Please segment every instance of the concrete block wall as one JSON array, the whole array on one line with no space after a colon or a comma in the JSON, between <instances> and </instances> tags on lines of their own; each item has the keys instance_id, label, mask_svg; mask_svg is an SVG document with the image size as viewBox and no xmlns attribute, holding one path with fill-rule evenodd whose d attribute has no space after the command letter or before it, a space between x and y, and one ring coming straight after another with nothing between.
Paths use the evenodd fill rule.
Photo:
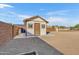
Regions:
<instances>
[{"instance_id":1,"label":"concrete block wall","mask_svg":"<svg viewBox=\"0 0 79 59\"><path fill-rule=\"evenodd\" d=\"M1 44L7 41L7 40L11 40L12 38L12 25L7 23L1 22L0 23L0 44Z\"/></svg>"}]
</instances>

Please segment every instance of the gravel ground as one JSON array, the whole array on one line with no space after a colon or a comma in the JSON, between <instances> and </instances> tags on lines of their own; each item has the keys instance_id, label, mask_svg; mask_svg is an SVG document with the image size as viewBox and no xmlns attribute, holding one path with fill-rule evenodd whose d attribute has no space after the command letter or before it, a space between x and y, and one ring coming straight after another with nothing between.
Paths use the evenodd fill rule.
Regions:
<instances>
[{"instance_id":1,"label":"gravel ground","mask_svg":"<svg viewBox=\"0 0 79 59\"><path fill-rule=\"evenodd\" d=\"M28 38L17 38L13 40L7 42L5 45L1 46L0 47L0 55L19 55L24 54L22 55L29 53L30 52L34 52L32 51L36 52L37 55L61 55L63 54L56 49L48 44L38 37L30 37Z\"/></svg>"},{"instance_id":2,"label":"gravel ground","mask_svg":"<svg viewBox=\"0 0 79 59\"><path fill-rule=\"evenodd\" d=\"M79 45L78 47L79 43L79 31L75 31L73 32L54 32L50 34L52 35L42 36L41 37L42 39L52 46L53 46L57 49L63 53L67 55L79 55Z\"/></svg>"}]
</instances>

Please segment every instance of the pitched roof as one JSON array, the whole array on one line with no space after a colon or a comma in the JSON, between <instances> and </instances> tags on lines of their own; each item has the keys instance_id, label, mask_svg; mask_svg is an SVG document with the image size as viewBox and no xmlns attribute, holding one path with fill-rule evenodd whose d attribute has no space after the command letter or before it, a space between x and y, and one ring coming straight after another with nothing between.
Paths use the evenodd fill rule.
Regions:
<instances>
[{"instance_id":1,"label":"pitched roof","mask_svg":"<svg viewBox=\"0 0 79 59\"><path fill-rule=\"evenodd\" d=\"M47 21L43 18L39 16L32 16L34 17L27 18L23 20L24 22L31 21L37 18L41 18L43 20L47 23L49 22Z\"/></svg>"}]
</instances>

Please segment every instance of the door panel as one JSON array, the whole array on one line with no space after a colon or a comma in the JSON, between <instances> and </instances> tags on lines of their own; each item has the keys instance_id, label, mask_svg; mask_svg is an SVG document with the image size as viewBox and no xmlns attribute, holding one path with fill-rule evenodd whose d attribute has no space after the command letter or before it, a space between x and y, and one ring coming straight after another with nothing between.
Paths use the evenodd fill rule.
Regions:
<instances>
[{"instance_id":1,"label":"door panel","mask_svg":"<svg viewBox=\"0 0 79 59\"><path fill-rule=\"evenodd\" d=\"M40 35L40 23L35 23L34 26L34 34L36 35Z\"/></svg>"}]
</instances>

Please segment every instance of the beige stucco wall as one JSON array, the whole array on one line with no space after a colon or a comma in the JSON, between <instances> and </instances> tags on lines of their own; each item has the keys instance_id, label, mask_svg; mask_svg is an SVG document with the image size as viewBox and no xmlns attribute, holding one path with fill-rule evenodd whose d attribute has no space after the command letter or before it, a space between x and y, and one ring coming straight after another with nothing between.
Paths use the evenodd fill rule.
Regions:
<instances>
[{"instance_id":1,"label":"beige stucco wall","mask_svg":"<svg viewBox=\"0 0 79 59\"><path fill-rule=\"evenodd\" d=\"M33 21L29 21L29 23L28 21L26 25L27 27L27 31L32 34L34 34L34 22ZM28 28L28 24L30 23L33 24L33 28Z\"/></svg>"},{"instance_id":2,"label":"beige stucco wall","mask_svg":"<svg viewBox=\"0 0 79 59\"><path fill-rule=\"evenodd\" d=\"M34 34L34 23L40 23L40 31L40 35L46 35L46 27L45 25L45 30L44 28L43 30L41 25L44 24L46 25L46 22L43 20L39 18L37 18L32 21L28 21L26 25L27 27L27 31L32 34ZM33 24L33 28L28 28L28 23L29 23Z\"/></svg>"},{"instance_id":3,"label":"beige stucco wall","mask_svg":"<svg viewBox=\"0 0 79 59\"><path fill-rule=\"evenodd\" d=\"M41 35L46 35L46 27L45 25L45 30L44 28L43 30L41 25L40 28ZM46 26L46 23L42 23L39 25L45 24Z\"/></svg>"}]
</instances>

